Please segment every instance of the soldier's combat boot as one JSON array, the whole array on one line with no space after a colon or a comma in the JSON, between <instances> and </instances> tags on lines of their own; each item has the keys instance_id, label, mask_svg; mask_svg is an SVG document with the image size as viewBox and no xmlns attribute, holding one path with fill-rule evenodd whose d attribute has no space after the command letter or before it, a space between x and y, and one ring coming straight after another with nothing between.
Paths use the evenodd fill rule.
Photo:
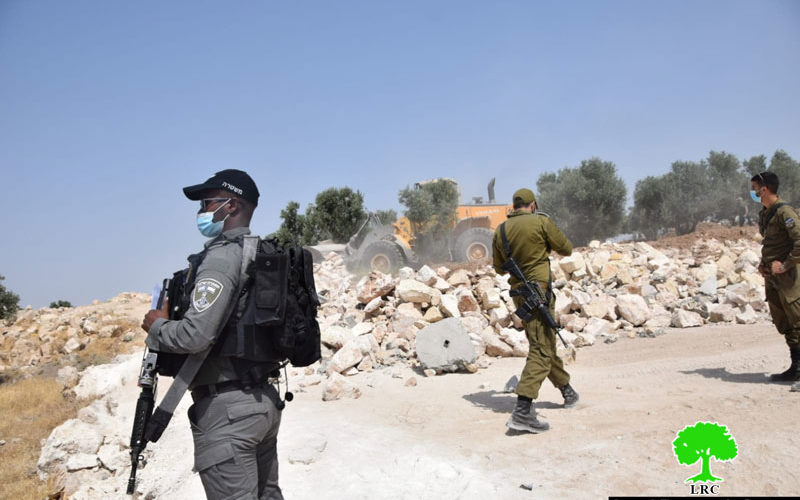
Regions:
<instances>
[{"instance_id":1,"label":"soldier's combat boot","mask_svg":"<svg viewBox=\"0 0 800 500\"><path fill-rule=\"evenodd\" d=\"M559 388L564 399L564 408L570 408L575 406L579 400L579 396L577 392L572 388L570 384L568 384L560 388Z\"/></svg>"},{"instance_id":2,"label":"soldier's combat boot","mask_svg":"<svg viewBox=\"0 0 800 500\"><path fill-rule=\"evenodd\" d=\"M507 423L507 427L513 430L525 432L536 433L547 431L550 428L548 423L537 419L535 408L532 407L532 401L529 399L520 399L517 400L516 407L512 413L511 417Z\"/></svg>"},{"instance_id":3,"label":"soldier's combat boot","mask_svg":"<svg viewBox=\"0 0 800 500\"><path fill-rule=\"evenodd\" d=\"M796 381L800 380L800 348L796 347L790 348L791 363L788 369L781 373L770 375L770 379L777 382Z\"/></svg>"}]
</instances>

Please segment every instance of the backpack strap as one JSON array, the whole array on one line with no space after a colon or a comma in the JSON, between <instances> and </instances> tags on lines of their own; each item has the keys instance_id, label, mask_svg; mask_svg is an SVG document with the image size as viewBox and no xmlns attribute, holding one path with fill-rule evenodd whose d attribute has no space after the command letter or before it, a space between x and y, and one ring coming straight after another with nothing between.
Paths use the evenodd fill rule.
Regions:
<instances>
[{"instance_id":1,"label":"backpack strap","mask_svg":"<svg viewBox=\"0 0 800 500\"><path fill-rule=\"evenodd\" d=\"M157 442L168 425L177 407L190 384L194 379L215 344L213 344L203 351L189 355L181 367L168 391L150 418L145 433L145 438L151 442ZM237 291L228 307L227 318L237 309L240 295L247 279L247 270L250 261L254 259L259 239L258 236L245 236L243 240L243 254Z\"/></svg>"},{"instance_id":2,"label":"backpack strap","mask_svg":"<svg viewBox=\"0 0 800 500\"><path fill-rule=\"evenodd\" d=\"M512 258L510 245L506 234L505 227L505 221L499 225L501 238L506 256L508 259Z\"/></svg>"},{"instance_id":3,"label":"backpack strap","mask_svg":"<svg viewBox=\"0 0 800 500\"><path fill-rule=\"evenodd\" d=\"M499 225L501 239L503 244L504 250L506 254L507 259L512 259L510 245L506 234L505 227L505 221ZM552 287L552 273L550 267L550 262L548 258L548 273L549 275L547 291L545 293L546 297L542 298L549 307L551 296L553 296Z\"/></svg>"}]
</instances>

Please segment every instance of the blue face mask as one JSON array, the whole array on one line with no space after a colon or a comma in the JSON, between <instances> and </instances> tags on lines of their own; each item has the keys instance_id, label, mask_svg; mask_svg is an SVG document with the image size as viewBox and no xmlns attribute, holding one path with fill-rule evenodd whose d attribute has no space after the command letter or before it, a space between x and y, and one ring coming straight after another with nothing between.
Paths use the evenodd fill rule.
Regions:
<instances>
[{"instance_id":1,"label":"blue face mask","mask_svg":"<svg viewBox=\"0 0 800 500\"><path fill-rule=\"evenodd\" d=\"M761 203L761 199L760 197L756 195L756 191L755 190L751 190L750 193L751 198L754 202L759 203Z\"/></svg>"},{"instance_id":2,"label":"blue face mask","mask_svg":"<svg viewBox=\"0 0 800 500\"><path fill-rule=\"evenodd\" d=\"M214 211L210 212L199 213L197 216L197 226L199 231L205 236L210 238L218 236L223 230L225 220L229 217L227 216L222 221L213 222L213 218L216 212L231 200L229 199Z\"/></svg>"}]
</instances>

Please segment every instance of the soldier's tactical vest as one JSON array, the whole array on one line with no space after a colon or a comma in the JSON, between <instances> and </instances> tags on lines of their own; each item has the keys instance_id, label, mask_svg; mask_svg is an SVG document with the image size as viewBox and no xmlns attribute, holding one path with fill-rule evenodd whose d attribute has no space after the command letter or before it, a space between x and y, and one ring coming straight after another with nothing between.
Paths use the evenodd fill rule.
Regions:
<instances>
[{"instance_id":1,"label":"soldier's tactical vest","mask_svg":"<svg viewBox=\"0 0 800 500\"><path fill-rule=\"evenodd\" d=\"M261 380L265 377L264 368L270 371L287 360L294 366L308 366L321 358L320 331L315 314L320 304L315 288L312 257L309 251L299 246L281 245L275 240L263 240L258 238L254 260L243 263L247 270L247 277L235 308L208 356L235 358L240 361L234 364L241 378ZM191 305L196 272L206 255L205 251L189 256L189 267L174 273L168 294L171 306L169 316L171 320L180 320ZM158 353L158 374L174 377L186 358L186 354ZM242 244L244 237L237 241Z\"/></svg>"}]
</instances>

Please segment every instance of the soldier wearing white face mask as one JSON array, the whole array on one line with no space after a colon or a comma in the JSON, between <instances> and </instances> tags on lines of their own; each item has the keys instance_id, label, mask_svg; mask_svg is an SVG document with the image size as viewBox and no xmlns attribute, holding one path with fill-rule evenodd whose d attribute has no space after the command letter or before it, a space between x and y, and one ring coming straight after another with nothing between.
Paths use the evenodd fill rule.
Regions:
<instances>
[{"instance_id":1,"label":"soldier wearing white face mask","mask_svg":"<svg viewBox=\"0 0 800 500\"><path fill-rule=\"evenodd\" d=\"M241 293L242 238L250 233L249 224L259 197L258 189L248 173L231 169L218 172L204 183L183 188L186 197L201 203L197 216L197 230L210 239L202 252L190 257L189 287L183 297L169 297L162 310L150 310L145 317L142 326L148 333L146 344L153 351L181 354L200 353L214 345L189 386L194 403L188 412L195 445L194 469L199 472L207 497L211 499L234 498L283 499L278 482L277 440L282 405L277 391L266 379L277 368L277 364L259 363L224 354L218 349L228 332L235 330L235 311L244 299ZM169 300L185 309L180 320L169 320Z\"/></svg>"}]
</instances>

